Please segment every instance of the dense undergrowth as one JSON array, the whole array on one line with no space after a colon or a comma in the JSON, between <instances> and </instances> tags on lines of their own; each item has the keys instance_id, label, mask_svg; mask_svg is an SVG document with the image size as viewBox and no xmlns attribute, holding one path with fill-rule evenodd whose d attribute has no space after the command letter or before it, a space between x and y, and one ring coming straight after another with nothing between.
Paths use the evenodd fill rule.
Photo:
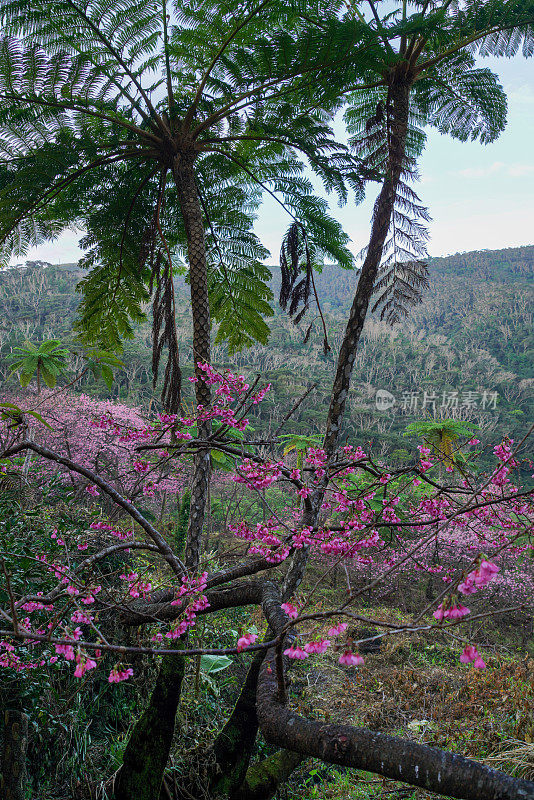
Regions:
<instances>
[{"instance_id":1,"label":"dense undergrowth","mask_svg":"<svg viewBox=\"0 0 534 800\"><path fill-rule=\"evenodd\" d=\"M534 771L533 749L527 749L534 738L534 643L531 618L521 611L480 621L455 640L430 634L385 636L378 644L369 641L364 666L358 669L341 667L335 654L296 664L290 674L290 699L295 710L326 722L342 721L452 750L481 761L497 757L502 768L528 776ZM66 663L55 662L26 675L1 670L0 704L17 693L21 707L30 714L31 740L28 763L33 800L84 800L109 798L133 724L146 703L158 666L146 656L133 656L134 678L114 688L99 669L88 673L79 681ZM205 657L189 659L166 781L169 788L205 774L207 747L230 712L251 657ZM38 571L31 568L32 553L57 547L49 538L49 522L60 520L63 530L78 536L93 517L92 506L72 512L73 488L52 482L47 490L31 493L31 481L25 491L13 485L0 504L0 533L3 543L16 537L25 581L38 581ZM385 800L389 798L431 799L432 795L373 775L322 764L310 759L303 761L277 796L280 800ZM363 597L358 611L370 619L400 625L438 588L440 578L417 582L405 575L385 597L372 593ZM265 632L261 612L235 609L204 619L192 632L191 645L230 647L242 630ZM334 569L310 611L317 611L343 600L349 580L356 586L363 576L349 566ZM219 531L223 518L219 496L212 499L212 536L205 563L208 569L216 570L221 558L231 558L233 539ZM150 556L120 555L97 576L105 587L113 568L132 569L149 576L157 586L159 569ZM464 635L483 644L487 668L483 671L457 662ZM103 613L99 625L105 635L122 636L114 621ZM317 561L309 571L302 592L312 589L324 566ZM514 739L527 748L519 763L517 756L502 754ZM355 638L371 637L378 631L357 625L347 633ZM179 519L173 510L167 521L168 536L174 536ZM139 638L135 628L121 637L124 644L135 644ZM260 739L256 747L260 755L269 755L273 750ZM280 506L284 497L273 490L269 500Z\"/></svg>"}]
</instances>

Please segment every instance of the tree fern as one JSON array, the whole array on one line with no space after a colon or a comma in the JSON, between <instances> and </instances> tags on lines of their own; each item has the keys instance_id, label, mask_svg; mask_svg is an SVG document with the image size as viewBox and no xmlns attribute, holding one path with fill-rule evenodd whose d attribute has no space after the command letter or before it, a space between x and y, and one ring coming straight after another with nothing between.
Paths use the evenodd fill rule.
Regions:
<instances>
[{"instance_id":1,"label":"tree fern","mask_svg":"<svg viewBox=\"0 0 534 800\"><path fill-rule=\"evenodd\" d=\"M301 173L308 163L326 187L345 202L351 189L361 199L364 175L358 158L333 137L331 118L340 105L343 87L360 76L360 62L373 50L373 38L364 24L341 20L338 3L320 2L312 7L301 0L246 6L234 0L187 5L139 0L93 0L83 4L75 0L0 0L0 16L4 30L0 48L0 157L6 169L5 187L0 187L0 236L4 257L57 235L68 224L85 230L83 266L89 270L81 285L80 335L103 346L117 348L143 314L153 272L145 253L162 252L169 270L176 259L187 262L191 241L185 224L176 167L183 157L194 165L194 178L202 204L211 310L218 325L218 339L227 339L231 349L268 338L266 319L271 312L267 270L261 265L268 254L251 229L262 193L270 192L305 229L309 242L347 266L353 266L346 237ZM161 338L155 330L154 347L161 354Z\"/></svg>"},{"instance_id":2,"label":"tree fern","mask_svg":"<svg viewBox=\"0 0 534 800\"><path fill-rule=\"evenodd\" d=\"M417 160L425 145L425 127L430 126L461 140L493 141L504 128L506 120L506 97L493 71L475 67L475 54L512 54L522 48L525 55L531 55L534 6L517 0L455 3L440 0L430 3L419 0L394 3L381 18L374 3L369 3L374 11L367 24L382 52L374 67L367 68L358 88L349 96L345 117L353 148L370 170L379 171L386 181L397 172L389 216L388 233L381 248L380 264L375 281L376 296L373 310L379 309L382 317L393 323L406 315L428 285L426 249L428 213L410 184L417 179ZM408 91L408 117L402 152L394 152L396 117L394 100L401 85ZM364 258L369 251L367 247L361 251ZM364 4L352 3L353 10Z\"/></svg>"}]
</instances>

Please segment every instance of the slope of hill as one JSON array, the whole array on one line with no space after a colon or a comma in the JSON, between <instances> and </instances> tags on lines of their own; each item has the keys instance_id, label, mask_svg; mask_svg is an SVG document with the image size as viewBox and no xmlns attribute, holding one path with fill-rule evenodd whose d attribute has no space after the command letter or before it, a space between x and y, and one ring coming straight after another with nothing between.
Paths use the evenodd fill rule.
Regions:
<instances>
[{"instance_id":1,"label":"slope of hill","mask_svg":"<svg viewBox=\"0 0 534 800\"><path fill-rule=\"evenodd\" d=\"M361 441L373 441L378 452L394 451L401 460L409 444L402 434L409 421L426 416L459 417L480 426L486 440L499 440L505 433L519 438L531 418L534 381L534 295L531 282L534 272L534 246L494 251L480 251L433 259L430 264L431 287L423 302L405 322L390 329L376 317L369 318L356 362L345 433ZM316 434L324 421L334 362L358 275L327 265L316 281L328 328L332 352L325 357L317 314L312 307L298 328L278 309L271 320L272 336L268 347L255 346L230 358L224 345L215 347L214 356L217 363L263 374L274 388L253 425L260 434L272 429L301 393L315 383L314 392L295 414L291 430ZM24 267L0 273L0 376L4 381L8 375L7 354L25 339L36 341L55 336L69 342L79 297L74 290L82 274L75 265L52 266L31 262ZM153 397L150 369L150 331L148 323L140 327L134 340L125 344L125 370L118 374L111 395L126 402L146 403ZM181 280L177 287L180 342L185 375L190 374L190 326L186 287ZM385 389L396 401L386 409L376 409L376 391ZM109 394L104 385L87 383L83 390L103 396ZM273 267L273 289L276 295L279 274ZM313 331L305 343L304 333L311 322ZM188 380L183 390L191 389Z\"/></svg>"}]
</instances>

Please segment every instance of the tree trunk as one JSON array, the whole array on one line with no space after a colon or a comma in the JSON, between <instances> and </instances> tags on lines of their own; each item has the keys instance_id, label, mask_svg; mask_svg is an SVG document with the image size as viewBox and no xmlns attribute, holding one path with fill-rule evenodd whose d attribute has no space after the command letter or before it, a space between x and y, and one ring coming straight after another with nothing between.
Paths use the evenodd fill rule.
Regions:
<instances>
[{"instance_id":1,"label":"tree trunk","mask_svg":"<svg viewBox=\"0 0 534 800\"><path fill-rule=\"evenodd\" d=\"M123 761L114 792L114 800L157 800L159 795L175 729L175 720L185 668L185 660L180 656L167 655L163 657L156 684L147 707L136 724L124 752Z\"/></svg>"},{"instance_id":2,"label":"tree trunk","mask_svg":"<svg viewBox=\"0 0 534 800\"><path fill-rule=\"evenodd\" d=\"M26 796L25 788L26 758L28 739L28 716L20 710L8 708L5 712L5 720L2 765L2 779L0 785L0 796L5 800L24 800Z\"/></svg>"},{"instance_id":3,"label":"tree trunk","mask_svg":"<svg viewBox=\"0 0 534 800\"><path fill-rule=\"evenodd\" d=\"M310 549L308 545L294 551L284 581L282 592L283 601L289 600L297 590L304 577ZM312 495L305 501L305 506L301 516L300 525L303 527L311 526L313 528L317 523L325 490L322 488L314 491Z\"/></svg>"},{"instance_id":4,"label":"tree trunk","mask_svg":"<svg viewBox=\"0 0 534 800\"><path fill-rule=\"evenodd\" d=\"M409 97L410 87L408 83L401 81L391 86L391 98L393 113L389 143L388 167L380 193L375 203L371 234L366 256L364 261L339 354L330 403L323 446L328 458L334 454L338 441L358 346L374 288L394 210L397 188L404 164L409 111ZM288 599L298 588L304 576L308 557L308 548L302 548L293 555L284 586L284 599ZM313 494L313 519L310 523L315 527L326 488L324 483ZM310 521L302 521L302 525L309 525Z\"/></svg>"},{"instance_id":5,"label":"tree trunk","mask_svg":"<svg viewBox=\"0 0 534 800\"><path fill-rule=\"evenodd\" d=\"M258 729L258 722L256 712L256 695L258 678L264 655L263 651L259 651L254 657L248 671L238 699L230 716L215 741L212 749L215 757L215 774L210 784L210 790L214 795L218 792L229 794L238 789L244 780L247 772Z\"/></svg>"},{"instance_id":6,"label":"tree trunk","mask_svg":"<svg viewBox=\"0 0 534 800\"><path fill-rule=\"evenodd\" d=\"M399 180L404 165L409 112L409 99L410 85L402 80L390 86L390 93L393 116L389 144L388 167L381 191L375 203L370 240L358 283L343 341L340 348L327 421L324 445L327 456L331 456L336 448L351 380L356 353L382 258L384 246L389 229L394 209Z\"/></svg>"},{"instance_id":7,"label":"tree trunk","mask_svg":"<svg viewBox=\"0 0 534 800\"><path fill-rule=\"evenodd\" d=\"M211 400L211 392L197 363L210 363L210 313L208 291L205 235L204 230L204 221L193 169L194 155L182 154L176 157L172 170L178 194L187 239L192 316L193 322L193 350L196 380L195 386L197 406L209 407ZM191 492L191 505L185 554L185 564L191 569L196 569L199 562L210 475L210 450L200 450L195 457L194 470ZM198 438L203 439L208 438L211 428L209 423L203 423L198 426Z\"/></svg>"},{"instance_id":8,"label":"tree trunk","mask_svg":"<svg viewBox=\"0 0 534 800\"><path fill-rule=\"evenodd\" d=\"M173 738L175 718L185 666L182 657L163 656L155 688L148 707L139 720L128 742L114 800L153 800L158 797ZM172 168L187 238L193 331L194 368L197 379L195 386L197 406L208 407L211 401L210 389L198 364L210 362L210 314L208 293L206 251L202 212L193 170L194 154L182 154L177 156ZM210 450L198 450L195 458L191 490L190 509L185 550L185 565L193 572L198 569L210 476ZM205 439L210 435L210 423L200 423L198 427L198 439Z\"/></svg>"}]
</instances>

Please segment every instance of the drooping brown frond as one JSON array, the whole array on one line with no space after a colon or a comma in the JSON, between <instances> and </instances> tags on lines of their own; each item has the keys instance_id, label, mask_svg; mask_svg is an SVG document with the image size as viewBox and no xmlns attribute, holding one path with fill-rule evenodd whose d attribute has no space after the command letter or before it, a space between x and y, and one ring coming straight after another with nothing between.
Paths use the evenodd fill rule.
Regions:
<instances>
[{"instance_id":1,"label":"drooping brown frond","mask_svg":"<svg viewBox=\"0 0 534 800\"><path fill-rule=\"evenodd\" d=\"M312 250L304 226L296 220L290 226L283 241L280 254L281 275L280 306L292 317L295 325L301 321L309 307L311 294L313 294L323 328L323 351L326 356L331 350L328 340L327 330L314 280ZM311 324L305 335L304 344L308 341L311 331Z\"/></svg>"},{"instance_id":2,"label":"drooping brown frond","mask_svg":"<svg viewBox=\"0 0 534 800\"><path fill-rule=\"evenodd\" d=\"M304 229L300 222L295 221L290 226L283 240L280 253L281 279L280 297L279 301L282 308L288 311L289 316L294 317L294 323L298 324L308 308L312 285L311 276L312 266L311 257Z\"/></svg>"},{"instance_id":3,"label":"drooping brown frond","mask_svg":"<svg viewBox=\"0 0 534 800\"><path fill-rule=\"evenodd\" d=\"M174 287L171 265L160 247L156 254L153 264L151 284L155 286L152 309L153 313L153 349L152 356L153 388L157 383L160 364L164 348L167 347L167 361L162 385L161 400L164 409L169 413L176 413L180 410L181 396L181 371L179 361L179 348L176 329Z\"/></svg>"}]
</instances>

